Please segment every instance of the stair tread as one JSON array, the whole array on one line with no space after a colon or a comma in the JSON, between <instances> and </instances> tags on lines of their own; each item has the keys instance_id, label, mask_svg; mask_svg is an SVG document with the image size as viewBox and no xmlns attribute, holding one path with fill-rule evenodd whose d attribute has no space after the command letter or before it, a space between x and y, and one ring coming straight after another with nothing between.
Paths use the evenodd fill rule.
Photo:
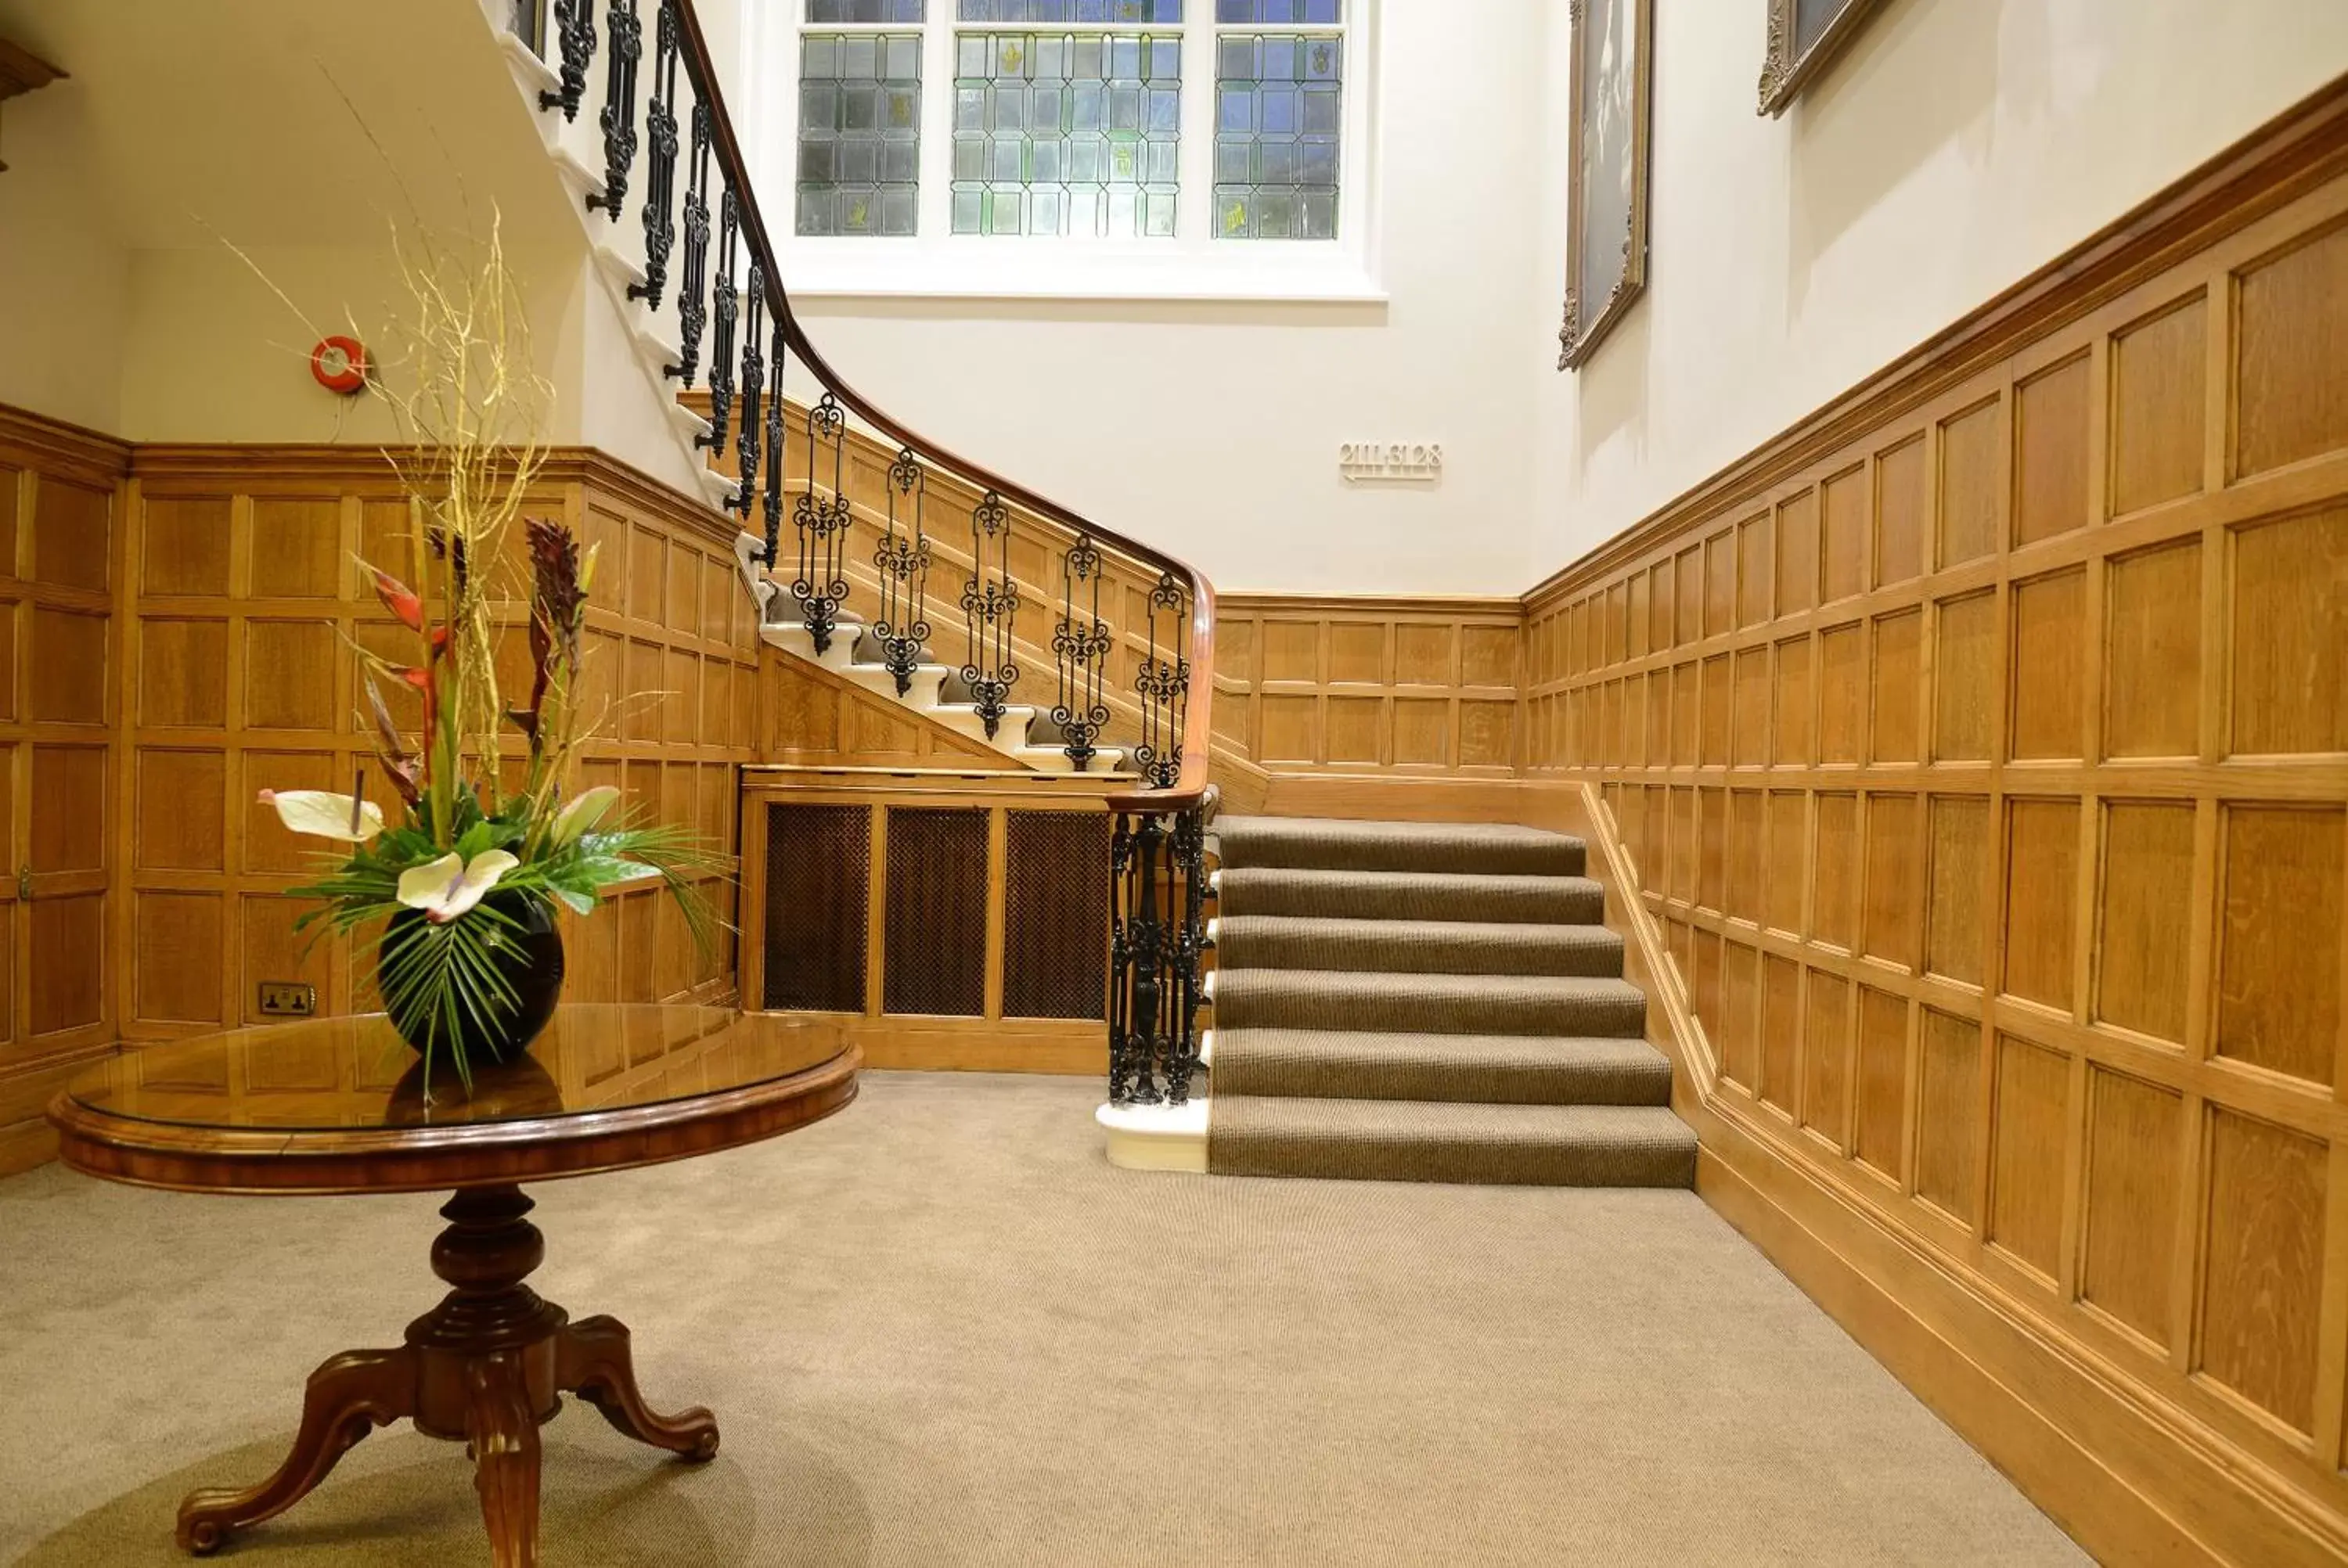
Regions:
<instances>
[{"instance_id":1,"label":"stair tread","mask_svg":"<svg viewBox=\"0 0 2348 1568\"><path fill-rule=\"evenodd\" d=\"M1230 916L1257 914L1308 917L1577 924L1599 922L1604 912L1603 890L1596 880L1579 876L1233 866L1227 864L1217 873L1221 911Z\"/></svg>"},{"instance_id":2,"label":"stair tread","mask_svg":"<svg viewBox=\"0 0 2348 1568\"><path fill-rule=\"evenodd\" d=\"M1581 839L1540 829L1502 824L1397 822L1301 817L1228 816L1217 818L1216 833L1225 866L1501 872L1581 872L1586 849Z\"/></svg>"},{"instance_id":3,"label":"stair tread","mask_svg":"<svg viewBox=\"0 0 2348 1568\"><path fill-rule=\"evenodd\" d=\"M1273 1097L1218 1093L1209 1102L1209 1169L1226 1173L1514 1184L1657 1186L1692 1184L1697 1145L1694 1132L1665 1106L1502 1104L1420 1101Z\"/></svg>"},{"instance_id":4,"label":"stair tread","mask_svg":"<svg viewBox=\"0 0 2348 1568\"><path fill-rule=\"evenodd\" d=\"M1355 995L1369 991L1482 999L1498 996L1601 998L1645 1000L1645 991L1630 981L1616 977L1464 974L1234 967L1218 971L1215 995L1219 1003L1247 990Z\"/></svg>"},{"instance_id":5,"label":"stair tread","mask_svg":"<svg viewBox=\"0 0 2348 1568\"><path fill-rule=\"evenodd\" d=\"M1503 922L1235 913L1217 920L1217 946L1225 966L1426 973L1621 974L1624 945L1622 937L1601 925L1585 923Z\"/></svg>"},{"instance_id":6,"label":"stair tread","mask_svg":"<svg viewBox=\"0 0 2348 1568\"><path fill-rule=\"evenodd\" d=\"M1214 1030L1212 1074L1217 1092L1270 1097L1389 1099L1503 1103L1668 1105L1673 1070L1667 1058L1643 1039L1630 1037L1459 1035L1239 1027Z\"/></svg>"}]
</instances>

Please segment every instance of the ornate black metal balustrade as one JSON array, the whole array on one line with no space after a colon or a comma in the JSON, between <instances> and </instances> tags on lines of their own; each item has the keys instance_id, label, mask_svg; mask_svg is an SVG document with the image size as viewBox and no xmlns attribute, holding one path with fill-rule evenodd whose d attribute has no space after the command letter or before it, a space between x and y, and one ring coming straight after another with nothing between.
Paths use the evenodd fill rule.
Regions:
<instances>
[{"instance_id":1,"label":"ornate black metal balustrade","mask_svg":"<svg viewBox=\"0 0 2348 1568\"><path fill-rule=\"evenodd\" d=\"M650 312L672 311L678 349L668 376L707 391L709 428L695 438L715 463L731 457L727 507L764 530L755 554L771 582L783 579L786 504L796 553L784 585L819 655L857 621L854 600L870 561L870 625L856 656L878 659L902 696L953 626L937 624L927 580L937 552L932 504L970 505L969 569L961 589L962 682L990 738L1000 734L1026 658L1050 657L1056 682L1049 717L1071 766L1087 771L1109 757L1141 781L1108 796L1116 825L1109 1034L1111 1097L1120 1102L1183 1103L1198 1068L1210 790L1205 782L1213 590L1200 575L1160 552L1114 534L916 436L858 395L831 370L792 312L691 0L551 0L515 17L527 43L554 54L557 87L540 95L541 108L575 120L600 58L602 185L586 204L616 223L632 187L642 191L643 278L626 292ZM850 421L895 453L878 486L850 459ZM1038 564L1057 558L1058 582L1019 580L1014 532ZM786 362L817 389L801 415L785 397ZM636 116L647 5L654 32L640 138ZM804 430L804 465L793 461L795 424ZM854 541L860 525L875 538L868 556Z\"/></svg>"}]
</instances>

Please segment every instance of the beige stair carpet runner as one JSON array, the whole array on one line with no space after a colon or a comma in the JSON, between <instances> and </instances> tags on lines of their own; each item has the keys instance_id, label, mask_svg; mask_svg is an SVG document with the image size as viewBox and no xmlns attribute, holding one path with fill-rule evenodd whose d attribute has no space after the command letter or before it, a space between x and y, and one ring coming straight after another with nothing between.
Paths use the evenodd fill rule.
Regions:
<instances>
[{"instance_id":1,"label":"beige stair carpet runner","mask_svg":"<svg viewBox=\"0 0 2348 1568\"><path fill-rule=\"evenodd\" d=\"M1669 1109L1670 1063L1643 1039L1645 996L1622 978L1622 940L1602 926L1603 891L1584 874L1584 845L1572 837L1513 826L1224 816L1213 829L1220 878L1208 1166L1215 1173L1531 1184L1684 1186L1693 1184L1697 1140Z\"/></svg>"}]
</instances>

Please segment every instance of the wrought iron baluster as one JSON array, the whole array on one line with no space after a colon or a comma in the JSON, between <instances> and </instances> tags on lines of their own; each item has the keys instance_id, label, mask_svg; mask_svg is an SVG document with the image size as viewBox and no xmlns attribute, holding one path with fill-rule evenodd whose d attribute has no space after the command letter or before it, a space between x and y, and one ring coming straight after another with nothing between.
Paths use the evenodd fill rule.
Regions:
<instances>
[{"instance_id":1,"label":"wrought iron baluster","mask_svg":"<svg viewBox=\"0 0 2348 1568\"><path fill-rule=\"evenodd\" d=\"M1097 753L1094 743L1111 717L1105 697L1107 658L1114 645L1110 630L1099 615L1103 574L1102 553L1089 535L1080 535L1063 556L1063 612L1054 632L1053 648L1058 678L1057 701L1051 716L1063 732L1063 748L1076 771L1083 772Z\"/></svg>"},{"instance_id":2,"label":"wrought iron baluster","mask_svg":"<svg viewBox=\"0 0 2348 1568\"><path fill-rule=\"evenodd\" d=\"M742 337L739 424L736 440L740 485L733 507L747 522L751 515L760 475L761 427L765 363L760 346L764 322L765 272L755 257L750 262L747 277L748 313Z\"/></svg>"},{"instance_id":3,"label":"wrought iron baluster","mask_svg":"<svg viewBox=\"0 0 2348 1568\"><path fill-rule=\"evenodd\" d=\"M642 54L642 27L635 0L612 0L608 18L606 99L597 119L603 135L606 163L604 190L586 198L588 210L602 210L613 222L620 217L637 147L634 103L638 64Z\"/></svg>"},{"instance_id":4,"label":"wrought iron baluster","mask_svg":"<svg viewBox=\"0 0 2348 1568\"><path fill-rule=\"evenodd\" d=\"M710 227L706 190L712 147L710 109L705 97L697 95L692 116L687 193L684 209L685 248L683 278L679 291L680 362L667 370L690 388L698 372L701 340L705 319L704 299Z\"/></svg>"},{"instance_id":5,"label":"wrought iron baluster","mask_svg":"<svg viewBox=\"0 0 2348 1568\"><path fill-rule=\"evenodd\" d=\"M1009 568L1011 513L997 493L989 489L972 513L973 575L967 579L961 604L966 614L968 658L961 674L971 688L973 704L990 740L994 738L1006 711L1008 698L1021 673L1014 657L1013 636L1020 599Z\"/></svg>"},{"instance_id":6,"label":"wrought iron baluster","mask_svg":"<svg viewBox=\"0 0 2348 1568\"><path fill-rule=\"evenodd\" d=\"M1169 907L1179 904L1179 918L1172 932L1171 951L1173 987L1168 1050L1165 1058L1165 1097L1168 1104L1186 1104L1198 1063L1199 1047L1197 1015L1202 989L1201 967L1204 947L1205 866L1204 861L1205 809L1196 805L1177 815L1170 837L1169 862L1176 885L1169 888Z\"/></svg>"},{"instance_id":7,"label":"wrought iron baluster","mask_svg":"<svg viewBox=\"0 0 2348 1568\"><path fill-rule=\"evenodd\" d=\"M587 73L596 49L597 38L592 13L593 0L554 0L553 13L561 60L559 88L540 93L541 110L560 108L566 121L574 120L584 96Z\"/></svg>"},{"instance_id":8,"label":"wrought iron baluster","mask_svg":"<svg viewBox=\"0 0 2348 1568\"><path fill-rule=\"evenodd\" d=\"M658 311L675 232L672 213L675 201L675 168L679 148L675 110L680 43L677 0L659 0L652 96L647 106L647 127L651 155L646 184L647 199L643 212L646 260L644 282L628 286L629 298L644 300L652 310Z\"/></svg>"},{"instance_id":9,"label":"wrought iron baluster","mask_svg":"<svg viewBox=\"0 0 2348 1568\"><path fill-rule=\"evenodd\" d=\"M718 267L712 302L715 323L712 337L708 381L711 430L696 438L697 446L722 452L727 440L734 389L734 354L739 303L735 270L738 242L738 210L735 191L729 187L722 192L717 245Z\"/></svg>"},{"instance_id":10,"label":"wrought iron baluster","mask_svg":"<svg viewBox=\"0 0 2348 1568\"><path fill-rule=\"evenodd\" d=\"M1135 762L1152 788L1169 788L1179 780L1182 758L1181 739L1191 671L1187 657L1187 595L1170 571L1163 574L1149 596L1148 652L1137 672L1135 688L1141 704L1141 742L1135 751Z\"/></svg>"},{"instance_id":11,"label":"wrought iron baluster","mask_svg":"<svg viewBox=\"0 0 2348 1568\"><path fill-rule=\"evenodd\" d=\"M836 399L828 392L808 414L808 467L805 489L794 503L794 521L798 548L798 572L790 588L801 609L803 621L819 654L827 651L850 587L845 579L845 547L853 515L845 490L845 413ZM817 478L821 450L828 446L831 458L831 494L828 497L818 494Z\"/></svg>"},{"instance_id":12,"label":"wrought iron baluster","mask_svg":"<svg viewBox=\"0 0 2348 1568\"><path fill-rule=\"evenodd\" d=\"M1167 921L1165 917L1167 833L1164 817L1153 814L1141 815L1130 835L1130 862L1123 878L1124 906L1122 925L1125 961L1121 977L1127 999L1123 1048L1126 1073L1122 1103L1159 1103L1164 1099L1158 1083L1158 1065L1165 1057L1167 1041L1164 1028Z\"/></svg>"},{"instance_id":13,"label":"wrought iron baluster","mask_svg":"<svg viewBox=\"0 0 2348 1568\"><path fill-rule=\"evenodd\" d=\"M785 400L783 386L786 360L786 337L782 320L774 321L770 356L773 387L766 407L765 434L767 471L764 504L765 540L764 563L769 571L777 565L785 481Z\"/></svg>"},{"instance_id":14,"label":"wrought iron baluster","mask_svg":"<svg viewBox=\"0 0 2348 1568\"><path fill-rule=\"evenodd\" d=\"M932 554L925 529L926 471L910 447L901 449L889 470L889 514L887 534L874 552L880 587L880 610L872 630L883 651L883 663L894 677L899 696L908 695L932 628L926 618L926 579Z\"/></svg>"}]
</instances>

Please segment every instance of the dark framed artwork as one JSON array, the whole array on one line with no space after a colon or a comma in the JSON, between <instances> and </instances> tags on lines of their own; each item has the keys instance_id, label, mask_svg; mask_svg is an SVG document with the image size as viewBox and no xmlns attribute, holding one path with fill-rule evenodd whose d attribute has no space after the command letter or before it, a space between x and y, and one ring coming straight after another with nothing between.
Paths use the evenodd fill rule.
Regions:
<instances>
[{"instance_id":1,"label":"dark framed artwork","mask_svg":"<svg viewBox=\"0 0 2348 1568\"><path fill-rule=\"evenodd\" d=\"M1569 0L1572 115L1570 137L1567 285L1559 369L1578 368L1589 356L1644 289L1648 244L1649 134L1653 76L1652 0Z\"/></svg>"},{"instance_id":2,"label":"dark framed artwork","mask_svg":"<svg viewBox=\"0 0 2348 1568\"><path fill-rule=\"evenodd\" d=\"M1860 30L1868 17L1881 6L1882 0L1764 0L1768 8L1766 56L1758 84L1758 114L1780 116L1808 81Z\"/></svg>"}]
</instances>

